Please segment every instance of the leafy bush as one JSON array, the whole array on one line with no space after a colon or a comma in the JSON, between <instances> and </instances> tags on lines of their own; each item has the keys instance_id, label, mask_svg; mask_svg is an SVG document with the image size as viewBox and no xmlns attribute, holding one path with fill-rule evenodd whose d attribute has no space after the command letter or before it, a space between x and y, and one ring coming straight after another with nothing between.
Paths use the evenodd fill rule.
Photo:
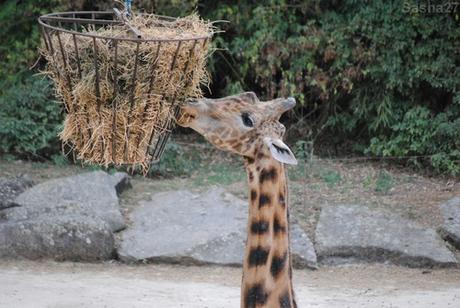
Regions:
<instances>
[{"instance_id":1,"label":"leafy bush","mask_svg":"<svg viewBox=\"0 0 460 308\"><path fill-rule=\"evenodd\" d=\"M192 171L197 168L201 160L199 153L192 151L185 151L182 146L179 145L170 139L166 145L165 150L160 162L158 164L152 165L150 171L149 170L150 175L171 176L182 176L191 175Z\"/></svg>"},{"instance_id":2,"label":"leafy bush","mask_svg":"<svg viewBox=\"0 0 460 308\"><path fill-rule=\"evenodd\" d=\"M458 13L426 13L406 8L417 8L418 1L391 0L361 1L354 0L297 2L282 0L266 0L258 2L245 1L222 3L199 1L198 7L203 15L215 19L230 20L229 24L221 24L226 32L215 39L217 46L225 50L216 52L214 66L214 94L221 95L244 88L254 90L266 98L294 95L300 104L291 116L302 123L301 135L307 129L312 130L314 138L322 133L337 144L350 139L355 141L355 148L370 154L391 155L434 155L428 162L439 172L459 173L458 153L459 149L456 119L460 118L460 73L459 64L460 30ZM435 122L436 127L430 126L426 135L412 132L409 123L426 122L428 113ZM402 121L407 128L400 127Z\"/></svg>"},{"instance_id":3,"label":"leafy bush","mask_svg":"<svg viewBox=\"0 0 460 308\"><path fill-rule=\"evenodd\" d=\"M3 89L19 79L24 78L30 75L29 68L38 58L37 48L40 42L40 35L38 27L37 18L42 14L49 12L58 6L58 1L54 0L26 0L22 1L10 0L6 0L0 4L0 35L1 39L0 50L0 78L3 82L0 94L1 95Z\"/></svg>"},{"instance_id":4,"label":"leafy bush","mask_svg":"<svg viewBox=\"0 0 460 308\"><path fill-rule=\"evenodd\" d=\"M167 15L184 15L196 10L206 19L230 21L217 24L224 32L213 38L217 49L209 64L213 75L210 95L221 96L243 90L254 90L264 99L280 96L295 96L299 104L290 116L293 121L297 121L298 133L304 136L306 129L313 134L299 138L327 141L340 145L346 140L353 140L355 150L373 155L399 156L430 155L429 160L414 160L415 163L427 163L440 172L459 174L458 119L460 115L460 16L458 12L444 13L432 13L416 10L419 1L412 0L338 1L315 0L307 1L274 0L250 1L220 1L198 0L189 1L141 0L134 3L134 8ZM0 6L0 80L11 82L27 75L27 68L34 62L39 38L36 19L40 14L53 10L68 9L85 10L110 8L113 4L105 1L33 0L18 1L6 0ZM443 1L430 1L436 5ZM0 96L3 91L0 84Z\"/></svg>"},{"instance_id":5,"label":"leafy bush","mask_svg":"<svg viewBox=\"0 0 460 308\"><path fill-rule=\"evenodd\" d=\"M380 170L377 176L377 178L375 184L375 191L379 193L386 194L393 188L394 184L394 180L392 176L387 172L383 170Z\"/></svg>"},{"instance_id":6,"label":"leafy bush","mask_svg":"<svg viewBox=\"0 0 460 308\"><path fill-rule=\"evenodd\" d=\"M0 96L0 152L15 154L20 156L32 158L43 157L48 157L59 150L59 145L57 136L62 122L61 109L60 105L53 99L53 88L49 80L36 77L29 77L23 82L17 82Z\"/></svg>"},{"instance_id":7,"label":"leafy bush","mask_svg":"<svg viewBox=\"0 0 460 308\"><path fill-rule=\"evenodd\" d=\"M453 175L460 174L460 119L457 113L450 111L433 116L428 108L421 106L416 106L406 112L401 122L395 124L391 126L391 133L372 138L369 150L372 154L387 156L415 156L420 155L427 156L432 165L436 170L447 172ZM413 158L411 162L417 164L424 161L426 157L420 157L419 159Z\"/></svg>"}]
</instances>

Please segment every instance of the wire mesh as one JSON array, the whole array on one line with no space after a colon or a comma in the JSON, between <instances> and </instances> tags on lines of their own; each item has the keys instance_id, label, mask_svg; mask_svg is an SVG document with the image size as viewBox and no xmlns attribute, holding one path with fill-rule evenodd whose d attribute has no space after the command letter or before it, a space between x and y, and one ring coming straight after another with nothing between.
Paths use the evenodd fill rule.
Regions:
<instances>
[{"instance_id":1,"label":"wire mesh","mask_svg":"<svg viewBox=\"0 0 460 308\"><path fill-rule=\"evenodd\" d=\"M82 37L92 40L92 51L94 55L93 67L95 76L94 81L94 90L97 101L97 112L101 121L101 79L98 61L98 41L111 42L111 46L113 66L113 97L116 97L120 89L118 79L117 68L119 64L120 44L128 42L135 45L134 63L131 74L131 85L129 89L129 109L127 129L123 146L124 157L127 161L130 141L134 140L135 147L140 147L142 139L148 138L145 154L148 158L149 164L158 162L163 154L167 142L175 124L173 117L158 125L154 124L148 133L142 131L133 133L129 129L132 119L131 114L136 106L135 91L138 80L138 70L140 65L150 65L151 74L148 81L148 94L152 93L156 80L155 72L157 68L158 61L165 44L176 44L176 48L169 67L171 77L177 68L176 63L178 54L185 48L190 48L185 52L189 55L184 68L179 68L188 71L190 59L193 57L197 44L207 45L212 34L190 38L156 39L142 37L140 33L127 24L125 18L115 11L81 11L57 13L53 13L41 16L38 21L46 50L52 57L52 67L56 74L65 80L63 87L72 96L74 85L71 80L84 78L84 72L79 45ZM101 148L110 147L113 156L119 146L115 141L115 133L118 129L116 120L117 116L117 101L113 99L112 104L111 125L112 133L111 140L91 140L92 132L91 125L86 125L86 131L77 127L80 140L89 141L95 144L100 144ZM188 78L180 90L171 95L163 93L154 93L161 96L160 104L168 103L171 114L177 115L178 107L178 98L183 99L182 95L190 85ZM112 37L93 31L87 31L87 29L97 29L108 25L128 25L131 30L130 34L123 37ZM88 113L73 99L71 105L64 99L65 113L87 118L81 120L89 123ZM143 44L148 44L155 52L154 60L151 64L140 63L139 48ZM71 50L76 60L73 64L67 61L69 51L64 48L61 36L65 34L71 37L72 46ZM141 122L147 121L146 113L149 107L147 103L142 109ZM174 17L158 16L159 19L166 21L175 21ZM111 157L114 162L115 157Z\"/></svg>"}]
</instances>

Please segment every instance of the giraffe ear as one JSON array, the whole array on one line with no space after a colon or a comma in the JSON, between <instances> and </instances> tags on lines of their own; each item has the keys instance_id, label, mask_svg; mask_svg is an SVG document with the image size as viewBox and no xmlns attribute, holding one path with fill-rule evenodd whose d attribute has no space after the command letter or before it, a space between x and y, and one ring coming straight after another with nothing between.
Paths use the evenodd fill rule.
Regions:
<instances>
[{"instance_id":1,"label":"giraffe ear","mask_svg":"<svg viewBox=\"0 0 460 308\"><path fill-rule=\"evenodd\" d=\"M288 164L297 165L297 161L294 155L290 149L281 139L265 138L264 139L265 144L269 147L272 157L277 160L283 163Z\"/></svg>"}]
</instances>

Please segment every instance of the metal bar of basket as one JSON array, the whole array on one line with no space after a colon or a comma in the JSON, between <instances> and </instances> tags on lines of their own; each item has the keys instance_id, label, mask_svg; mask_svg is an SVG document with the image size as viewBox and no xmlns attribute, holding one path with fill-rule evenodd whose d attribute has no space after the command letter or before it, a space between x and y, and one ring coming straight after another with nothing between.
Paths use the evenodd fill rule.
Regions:
<instances>
[{"instance_id":1,"label":"metal bar of basket","mask_svg":"<svg viewBox=\"0 0 460 308\"><path fill-rule=\"evenodd\" d=\"M79 53L77 44L76 35L74 34L72 34L74 46L75 53L77 65L77 68L80 80L82 79L82 72L81 68L80 61Z\"/></svg>"},{"instance_id":2,"label":"metal bar of basket","mask_svg":"<svg viewBox=\"0 0 460 308\"><path fill-rule=\"evenodd\" d=\"M149 88L148 93L149 94L152 92L154 80L155 80L155 70L158 64L159 54L162 42L158 42L155 56L154 60L152 64L152 67L150 71L152 72L150 80Z\"/></svg>"},{"instance_id":3,"label":"metal bar of basket","mask_svg":"<svg viewBox=\"0 0 460 308\"><path fill-rule=\"evenodd\" d=\"M63 46L60 34L57 31L56 35L58 39L58 43L60 48L61 53L65 71L66 71L66 77L68 85L70 92L72 92L72 88L71 79L69 74L69 70L66 68L68 67L66 57Z\"/></svg>"},{"instance_id":4,"label":"metal bar of basket","mask_svg":"<svg viewBox=\"0 0 460 308\"><path fill-rule=\"evenodd\" d=\"M41 19L46 21L61 22L71 23L78 24L88 24L86 23L105 25L116 24L120 24L120 21L112 20L97 19L79 18L60 17L48 16L42 16Z\"/></svg>"},{"instance_id":5,"label":"metal bar of basket","mask_svg":"<svg viewBox=\"0 0 460 308\"><path fill-rule=\"evenodd\" d=\"M140 42L137 42L136 46L136 50L134 67L130 97L130 107L128 117L127 127L126 140L124 147L124 157L126 161L128 158L128 153L127 153L130 136L130 126L132 110L134 105L135 88L136 84L137 73L138 65L139 52Z\"/></svg>"},{"instance_id":6,"label":"metal bar of basket","mask_svg":"<svg viewBox=\"0 0 460 308\"><path fill-rule=\"evenodd\" d=\"M163 39L153 38L147 38L149 39L143 38L142 41L145 42L170 42L189 41L192 39L208 39L213 35L206 35L208 36L203 36L191 38L167 38ZM115 38L108 36L95 34L94 32L90 32L86 33L82 32L78 32L77 34L81 36L91 37L95 37L99 39L103 39L110 40L112 39L122 41L135 41L140 40L137 38L123 37L119 37ZM48 24L43 21L42 17L39 18L39 23L43 25L47 28L51 30L59 31L67 33L75 33L74 31L60 28ZM118 24L123 24L119 22Z\"/></svg>"},{"instance_id":7,"label":"metal bar of basket","mask_svg":"<svg viewBox=\"0 0 460 308\"><path fill-rule=\"evenodd\" d=\"M159 138L158 142L157 142L154 155L153 154L151 162L159 160L165 148L167 142L171 133L171 129L170 131L167 127L166 129Z\"/></svg>"},{"instance_id":8,"label":"metal bar of basket","mask_svg":"<svg viewBox=\"0 0 460 308\"><path fill-rule=\"evenodd\" d=\"M48 52L50 51L50 50L47 39L46 38L45 31L43 26L40 26L40 32L41 30L43 40L45 44L45 46Z\"/></svg>"},{"instance_id":9,"label":"metal bar of basket","mask_svg":"<svg viewBox=\"0 0 460 308\"><path fill-rule=\"evenodd\" d=\"M78 30L77 25L77 23L75 22L73 22L74 31L77 31ZM73 20L74 19L76 18L76 14L74 12L72 15Z\"/></svg>"},{"instance_id":10,"label":"metal bar of basket","mask_svg":"<svg viewBox=\"0 0 460 308\"><path fill-rule=\"evenodd\" d=\"M72 34L72 36L74 47L76 59L78 75L81 81L82 77L82 73L79 54L77 43L76 36L75 34ZM88 140L90 140L91 136L91 131L89 123L90 123L89 120L87 113L85 119L87 124L87 128ZM78 104L75 104L74 112L77 112L77 108L79 108ZM81 134L83 140L83 142L85 137L83 131L83 130L81 130ZM80 132L80 129L78 129L79 130Z\"/></svg>"},{"instance_id":11,"label":"metal bar of basket","mask_svg":"<svg viewBox=\"0 0 460 308\"><path fill-rule=\"evenodd\" d=\"M188 58L184 68L184 73L185 79L190 63L192 57L193 57L195 50L195 48L198 42L197 40L194 40L194 42L189 52ZM186 79L183 89L184 89L184 93L186 93L189 83L190 79ZM176 101L177 93L176 93L172 104L171 107L173 110L176 106L175 105ZM177 114L177 110L174 111L174 115L176 118Z\"/></svg>"},{"instance_id":12,"label":"metal bar of basket","mask_svg":"<svg viewBox=\"0 0 460 308\"><path fill-rule=\"evenodd\" d=\"M165 148L167 142L174 126L174 121L173 119L169 119L166 132L164 134L164 138L162 138L161 143L159 147L158 153L156 153L156 157L160 158ZM186 75L191 59L193 56L198 40L194 40L194 42L191 48L190 47L188 58L184 68L184 76ZM176 108L175 103L176 105L177 97L177 91L172 101L171 105L171 109L173 109L175 119L178 116L179 108ZM191 80L192 79L186 79L186 81L183 88L184 92L185 94L186 92L188 87ZM205 46L205 43L202 45Z\"/></svg>"},{"instance_id":13,"label":"metal bar of basket","mask_svg":"<svg viewBox=\"0 0 460 308\"><path fill-rule=\"evenodd\" d=\"M96 92L97 106L97 110L99 117L99 124L102 124L102 115L100 111L101 107L100 90L100 81L99 70L97 61L98 55L98 50L95 37L93 37L93 42L94 58L95 76L96 80L95 84ZM101 137L101 151L103 154L105 148L104 143L102 136ZM94 14L93 12L92 17Z\"/></svg>"},{"instance_id":14,"label":"metal bar of basket","mask_svg":"<svg viewBox=\"0 0 460 308\"><path fill-rule=\"evenodd\" d=\"M80 62L80 58L78 48L76 37L76 35L75 34L71 34L73 35L73 40L75 51L77 66L77 68L80 80L82 79L82 71ZM88 136L88 141L90 141L92 134L92 132L90 126L90 121L88 116L88 112L85 111L87 111L86 106L82 108L84 115L85 113L85 118L87 125L87 131L86 129ZM82 136L84 136L83 133L82 131Z\"/></svg>"},{"instance_id":15,"label":"metal bar of basket","mask_svg":"<svg viewBox=\"0 0 460 308\"><path fill-rule=\"evenodd\" d=\"M96 81L95 86L96 92L97 102L98 112L100 109L100 85L99 70L97 60L98 55L98 51L95 37L93 37L93 45L94 57L95 75Z\"/></svg>"},{"instance_id":16,"label":"metal bar of basket","mask_svg":"<svg viewBox=\"0 0 460 308\"><path fill-rule=\"evenodd\" d=\"M183 41L178 41L176 50L170 66L170 76L172 76L175 66L177 58L178 53L180 49L182 42ZM146 154L150 154L152 141L155 131L155 127L153 124L151 131L149 139L148 148L147 146ZM163 93L160 100L160 110L161 112L162 104L165 95ZM153 161L155 156L154 157L154 153L152 154L151 155L151 161ZM154 123L156 123L160 112L159 112ZM160 140L158 140L154 149L154 152L157 146L159 141ZM160 135L159 139L162 137Z\"/></svg>"},{"instance_id":17,"label":"metal bar of basket","mask_svg":"<svg viewBox=\"0 0 460 308\"><path fill-rule=\"evenodd\" d=\"M61 70L59 68L57 64L58 63L55 56L55 50L52 41L51 37L47 29L45 27L45 33L48 40L51 53L53 61L56 71L59 76L62 76ZM64 105L67 112L69 112L69 108L65 102L64 100Z\"/></svg>"},{"instance_id":18,"label":"metal bar of basket","mask_svg":"<svg viewBox=\"0 0 460 308\"><path fill-rule=\"evenodd\" d=\"M71 94L72 92L72 86L70 74L68 67L71 65L67 63L67 61L62 42L59 32L57 32L56 35L57 36L60 49L63 60L64 67L66 72L67 81L70 92ZM68 106L68 110L73 113L75 114L77 111L77 105L73 106L69 104ZM81 134L81 138L84 139L84 135L78 122L78 120L76 124L78 133Z\"/></svg>"},{"instance_id":19,"label":"metal bar of basket","mask_svg":"<svg viewBox=\"0 0 460 308\"><path fill-rule=\"evenodd\" d=\"M114 68L113 72L114 76L114 90L113 94L112 111L113 112L112 117L112 160L115 164L116 162L116 155L115 150L116 146L115 139L116 126L117 106L117 102L116 97L118 93L118 75L117 71L118 59L118 42L119 41L115 40L113 41L114 45Z\"/></svg>"},{"instance_id":20,"label":"metal bar of basket","mask_svg":"<svg viewBox=\"0 0 460 308\"><path fill-rule=\"evenodd\" d=\"M151 94L155 77L154 73L156 68L158 64L159 54L162 42L158 42L156 51L154 59L151 65L151 67L150 71L152 72L150 80L149 89L147 93ZM140 130L138 135L136 144L136 148L139 148L140 143L144 134L143 130ZM143 110L140 123L144 123L145 115L147 111L149 105L150 104L146 103Z\"/></svg>"},{"instance_id":21,"label":"metal bar of basket","mask_svg":"<svg viewBox=\"0 0 460 308\"><path fill-rule=\"evenodd\" d=\"M136 38L141 39L142 37L142 35L140 31L136 28L132 26L126 18L118 9L114 8L113 9L113 10L118 19L122 21L124 25L126 25L134 35Z\"/></svg>"},{"instance_id":22,"label":"metal bar of basket","mask_svg":"<svg viewBox=\"0 0 460 308\"><path fill-rule=\"evenodd\" d=\"M47 29L45 27L44 29L45 36L48 40L49 46L53 60L54 64L56 64L56 61L54 55L55 51L54 53L54 48L51 40L50 35ZM61 73L59 72L61 71L57 70L58 73Z\"/></svg>"},{"instance_id":23,"label":"metal bar of basket","mask_svg":"<svg viewBox=\"0 0 460 308\"><path fill-rule=\"evenodd\" d=\"M182 41L179 41L173 58L170 69L171 73L172 73L173 69L174 70L177 59L178 54L181 46L182 45Z\"/></svg>"},{"instance_id":24,"label":"metal bar of basket","mask_svg":"<svg viewBox=\"0 0 460 308\"><path fill-rule=\"evenodd\" d=\"M100 11L77 11L63 12L49 13L41 16L44 17L48 17L65 16L72 15L70 14L85 15L96 14L100 16L107 15L113 16L113 8L112 10ZM158 15L156 14L157 17L162 20L172 22L178 18L162 15Z\"/></svg>"},{"instance_id":25,"label":"metal bar of basket","mask_svg":"<svg viewBox=\"0 0 460 308\"><path fill-rule=\"evenodd\" d=\"M135 61L134 65L134 69L133 73L131 89L130 100L130 108L132 109L134 102L135 90L137 74L138 67L139 51L140 46L140 42L139 41L136 45Z\"/></svg>"}]
</instances>

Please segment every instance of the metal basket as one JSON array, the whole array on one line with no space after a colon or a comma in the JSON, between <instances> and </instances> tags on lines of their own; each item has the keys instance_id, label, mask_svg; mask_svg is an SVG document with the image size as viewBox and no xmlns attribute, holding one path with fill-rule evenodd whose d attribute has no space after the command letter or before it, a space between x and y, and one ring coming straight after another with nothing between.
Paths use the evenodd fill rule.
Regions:
<instances>
[{"instance_id":1,"label":"metal basket","mask_svg":"<svg viewBox=\"0 0 460 308\"><path fill-rule=\"evenodd\" d=\"M100 97L100 78L96 59L97 53L97 40L110 40L113 45L113 59L115 68L118 60L117 47L120 41L126 41L137 46L132 74L132 84L131 91L134 92L136 82L139 62L139 44L150 44L158 55L161 45L174 43L176 47L174 56L170 64L171 76L176 67L176 57L183 47L185 41L193 42L189 51L186 65L187 69L196 44L207 45L212 35L182 39L146 39L135 29L128 25L125 15L115 9L111 11L83 11L56 13L41 16L38 20L46 49L53 57L53 61L57 61L53 55L59 56L65 68L71 64L66 62L66 51L60 38L65 33L72 35L74 47L78 57L78 46L79 36L88 37L92 39L94 51L95 88L96 96ZM160 133L156 133L152 127L146 153L149 158L149 165L159 161L164 151L168 139L175 124L172 118L163 125ZM95 29L109 25L124 25L129 27L131 33L125 37L110 37L82 31L86 28L91 27ZM177 94L167 98L163 93L161 101L167 100L176 116L179 104ZM71 94L73 85L68 70L62 71L58 70L57 74L62 74L63 79L68 81L66 86ZM79 57L76 68L72 68L79 74L79 78L82 79L82 70ZM174 17L158 16L163 21L175 21ZM134 102L134 93L131 93L130 98L131 109ZM153 66L152 68L151 86L154 82ZM71 108L66 108L67 113L72 112ZM127 138L135 138L128 133ZM115 105L111 108L116 112ZM114 83L118 82L115 76ZM115 90L118 85L114 85ZM115 143L110 146L115 147Z\"/></svg>"}]
</instances>

